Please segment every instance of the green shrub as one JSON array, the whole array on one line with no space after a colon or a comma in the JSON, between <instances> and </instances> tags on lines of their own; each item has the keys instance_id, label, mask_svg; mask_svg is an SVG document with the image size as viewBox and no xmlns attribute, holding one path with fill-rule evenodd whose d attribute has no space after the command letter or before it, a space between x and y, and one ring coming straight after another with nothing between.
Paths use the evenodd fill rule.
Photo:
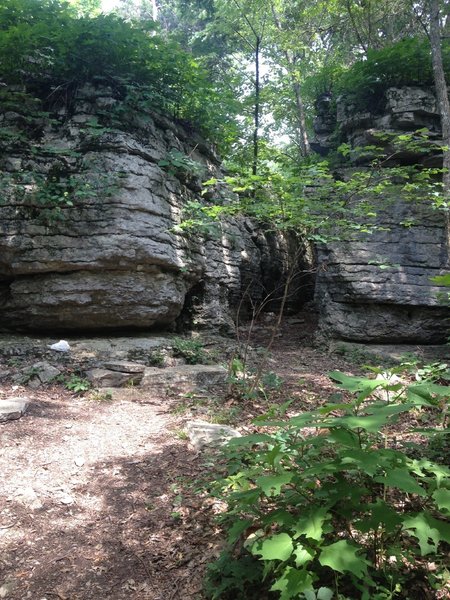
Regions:
<instances>
[{"instance_id":1,"label":"green shrub","mask_svg":"<svg viewBox=\"0 0 450 600\"><path fill-rule=\"evenodd\" d=\"M71 6L59 0L5 0L0 7L0 83L24 86L29 92L46 101L49 106L64 102L70 107L74 92L87 82L100 81L137 102L141 97L146 108L156 108L161 111L203 126L203 130L212 131L221 126L215 108L220 101L205 72L188 52L183 51L178 44L159 35L153 22L127 22L113 14L102 14L94 17L78 16Z\"/></svg>"},{"instance_id":2,"label":"green shrub","mask_svg":"<svg viewBox=\"0 0 450 600\"><path fill-rule=\"evenodd\" d=\"M336 372L331 375L345 391L354 394L349 403L331 404L297 416L286 422L259 422L268 431L229 441L226 453L226 475L211 485L212 493L227 501L228 509L222 520L228 531L228 546L218 561L210 567L206 590L209 598L241 600L262 597L330 600L412 598L415 592L410 587L413 573L430 590L441 589L447 576L445 556L450 540L450 469L425 458L414 458L396 447L396 424L400 416L417 409L436 410L450 395L450 388L427 382L408 386L390 383L389 378L366 379ZM435 571L428 570L428 563L434 563Z\"/></svg>"},{"instance_id":3,"label":"green shrub","mask_svg":"<svg viewBox=\"0 0 450 600\"><path fill-rule=\"evenodd\" d=\"M430 45L427 39L409 38L379 50L369 50L367 54L367 60L359 61L338 76L334 91L335 95L344 94L352 100L358 107L367 110L376 110L385 90L393 86L433 86L433 76ZM450 40L443 40L443 56L446 73L450 76Z\"/></svg>"},{"instance_id":4,"label":"green shrub","mask_svg":"<svg viewBox=\"0 0 450 600\"><path fill-rule=\"evenodd\" d=\"M78 394L88 391L91 387L91 383L86 379L80 376L81 375L72 374L69 379L66 380L64 385L68 390Z\"/></svg>"},{"instance_id":5,"label":"green shrub","mask_svg":"<svg viewBox=\"0 0 450 600\"><path fill-rule=\"evenodd\" d=\"M174 356L184 358L188 364L206 364L209 362L207 353L206 353L200 340L193 339L175 338L172 345Z\"/></svg>"}]
</instances>

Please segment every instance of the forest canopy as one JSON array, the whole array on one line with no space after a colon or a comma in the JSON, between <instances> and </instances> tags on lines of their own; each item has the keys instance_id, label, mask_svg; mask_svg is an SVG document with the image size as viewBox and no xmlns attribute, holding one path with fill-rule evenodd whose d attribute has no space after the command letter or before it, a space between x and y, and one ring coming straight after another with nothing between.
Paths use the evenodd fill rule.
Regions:
<instances>
[{"instance_id":1,"label":"forest canopy","mask_svg":"<svg viewBox=\"0 0 450 600\"><path fill-rule=\"evenodd\" d=\"M308 155L315 99L322 93L349 94L360 106L374 105L387 87L394 85L433 85L430 43L418 18L404 2L376 3L376 10L371 13L366 3L320 2L299 4L288 0L264 2L257 0L193 0L186 2L167 0L158 3L158 20L147 4L123 0L114 13L102 14L97 1L80 0L68 3L57 0L5 0L0 7L0 83L26 86L26 90L51 104L64 94L68 97L85 82L100 78L117 87L139 89L146 104L170 115L191 122L227 152L237 142L245 164L251 156L252 141L261 140L258 158L266 143L282 139L299 148L302 155ZM450 74L450 40L444 37L442 47L446 74Z\"/></svg>"},{"instance_id":2,"label":"forest canopy","mask_svg":"<svg viewBox=\"0 0 450 600\"><path fill-rule=\"evenodd\" d=\"M76 89L88 82L99 80L118 89L122 89L125 95L130 87L139 90L148 107L153 107L178 118L189 120L213 135L218 123L214 122L215 115L207 109L220 103L206 72L189 52L182 49L178 43L156 32L156 25L151 21L129 22L114 14L100 14L96 16L80 16L70 4L53 0L7 0L0 7L0 82L4 85L23 86L24 90L44 100L48 109L62 97L70 99Z\"/></svg>"}]
</instances>

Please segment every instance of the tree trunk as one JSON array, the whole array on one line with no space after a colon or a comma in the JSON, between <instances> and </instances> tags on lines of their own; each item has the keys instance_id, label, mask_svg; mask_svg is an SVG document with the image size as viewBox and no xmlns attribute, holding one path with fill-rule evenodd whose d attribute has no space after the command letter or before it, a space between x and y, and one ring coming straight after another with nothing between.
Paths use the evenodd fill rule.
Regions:
<instances>
[{"instance_id":1,"label":"tree trunk","mask_svg":"<svg viewBox=\"0 0 450 600\"><path fill-rule=\"evenodd\" d=\"M306 119L300 84L296 77L295 70L295 61L286 48L283 51L286 63L286 68L291 79L295 102L296 107L297 135L296 135L300 149L300 153L303 158L311 152L306 126ZM281 36L283 33L283 28L279 16L273 3L271 3L272 13L275 25Z\"/></svg>"},{"instance_id":2,"label":"tree trunk","mask_svg":"<svg viewBox=\"0 0 450 600\"><path fill-rule=\"evenodd\" d=\"M295 80L293 84L293 89L295 97L297 114L298 130L298 136L301 154L304 157L308 155L311 151L306 128L306 122L305 111L303 102L301 94L300 84Z\"/></svg>"},{"instance_id":3,"label":"tree trunk","mask_svg":"<svg viewBox=\"0 0 450 600\"><path fill-rule=\"evenodd\" d=\"M443 191L444 197L448 200L450 197L450 106L442 57L441 40L440 9L439 0L429 0L430 12L430 39L432 55L433 72L437 99L441 120L443 142L447 146L447 150L443 154ZM448 257L450 260L450 219L448 214L447 221Z\"/></svg>"},{"instance_id":4,"label":"tree trunk","mask_svg":"<svg viewBox=\"0 0 450 600\"><path fill-rule=\"evenodd\" d=\"M256 36L255 53L255 93L254 116L253 148L252 174L257 176L258 164L259 142L260 105L260 66L259 62L260 58L261 37Z\"/></svg>"}]
</instances>

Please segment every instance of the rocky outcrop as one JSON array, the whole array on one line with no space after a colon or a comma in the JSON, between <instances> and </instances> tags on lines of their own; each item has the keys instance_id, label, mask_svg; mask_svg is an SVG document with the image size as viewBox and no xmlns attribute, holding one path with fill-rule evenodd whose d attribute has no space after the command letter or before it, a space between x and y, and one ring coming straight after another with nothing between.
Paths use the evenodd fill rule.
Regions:
<instances>
[{"instance_id":1,"label":"rocky outcrop","mask_svg":"<svg viewBox=\"0 0 450 600\"><path fill-rule=\"evenodd\" d=\"M448 336L447 326L450 310L440 303L439 296L445 289L433 284L430 278L443 273L448 259L445 220L443 214L418 204L413 205L398 201L393 203L388 209L379 213L377 221L381 228L367 235L361 235L345 242L329 244L318 251L319 268L316 293L320 310L320 328L327 336L340 339L365 342L430 343L444 342ZM411 224L412 216L416 220Z\"/></svg>"},{"instance_id":2,"label":"rocky outcrop","mask_svg":"<svg viewBox=\"0 0 450 600\"><path fill-rule=\"evenodd\" d=\"M316 291L316 297L320 310L320 331L328 337L351 341L379 343L440 343L448 339L450 310L439 300L445 289L434 284L431 278L449 271L448 234L445 213L433 208L419 198L415 200L400 200L391 189L382 193L383 206L376 206L376 229L369 234L359 233L340 243L330 243L317 249L319 267ZM442 156L439 150L440 126L435 97L430 89L414 88L394 88L387 90L382 112L375 113L358 111L342 97L337 103L335 139L346 142L354 149L370 144L385 145L386 155L391 157L383 166L417 164L427 166L438 166L442 164ZM428 140L409 148L390 147L389 135L383 140L378 134L402 134L426 127L429 131ZM371 151L353 154L352 162L367 165ZM322 130L322 145L330 144L331 128L327 137ZM343 178L350 176L343 169L339 176Z\"/></svg>"},{"instance_id":3,"label":"rocky outcrop","mask_svg":"<svg viewBox=\"0 0 450 600\"><path fill-rule=\"evenodd\" d=\"M230 328L232 312L245 290L256 303L268 293L274 291L286 275L293 241L287 236L268 234L249 219L226 219L220 226L201 222L200 180L220 176L219 160L214 153L196 133L149 110L128 106L118 91L99 84L79 89L69 105L55 105L44 119L38 109L25 105L0 113L0 129L9 134L2 136L0 226L0 328L61 330L171 327L179 320L202 326ZM231 192L219 186L211 193L215 202L229 202ZM177 227L183 219L191 219L193 226L184 230ZM299 262L299 271L307 258L303 255ZM298 296L292 301L298 304L302 300Z\"/></svg>"},{"instance_id":4,"label":"rocky outcrop","mask_svg":"<svg viewBox=\"0 0 450 600\"><path fill-rule=\"evenodd\" d=\"M315 140L314 149L322 154L326 154L342 142L349 143L353 149L373 145L384 147L387 155L393 155L388 164L423 164L427 166L443 165L438 145L442 144L440 121L436 98L432 89L414 86L387 89L376 111L363 110L345 96L338 97L333 105L330 94L321 96L316 103L317 116L314 122ZM389 135L400 135L426 129L428 142L423 141L420 147L400 149L390 144ZM349 156L355 164L364 164L372 157L365 153L355 153Z\"/></svg>"}]
</instances>

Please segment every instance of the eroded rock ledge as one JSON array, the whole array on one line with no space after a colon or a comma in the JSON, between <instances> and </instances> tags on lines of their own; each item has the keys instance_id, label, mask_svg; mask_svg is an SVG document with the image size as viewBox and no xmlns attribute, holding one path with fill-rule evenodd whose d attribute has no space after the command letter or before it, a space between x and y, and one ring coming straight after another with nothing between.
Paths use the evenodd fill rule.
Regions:
<instances>
[{"instance_id":1,"label":"eroded rock ledge","mask_svg":"<svg viewBox=\"0 0 450 600\"><path fill-rule=\"evenodd\" d=\"M176 231L188 203L200 199L200 180L220 175L220 164L212 149L191 130L150 111L122 110L112 127L101 124L105 111L114 111L121 101L116 91L101 84L79 90L68 109L65 105L52 107L52 121L35 116L26 104L0 114L0 123L10 134L3 143L1 158L3 201L0 205L0 325L3 329L60 330L171 327L180 319L190 325L231 328L233 312L245 293L256 303L281 286L300 241L294 236L269 233L249 219L229 218L208 234L195 229L185 233ZM194 169L168 169L158 165L175 151L188 158L188 166L194 165ZM302 274L301 292L290 300L296 307L311 298L312 282ZM310 258L306 246L296 265L300 274L308 269ZM42 204L42 194L56 194L56 212ZM214 192L214 200L228 201L230 191L219 187ZM62 183L68 181L65 196Z\"/></svg>"},{"instance_id":2,"label":"eroded rock ledge","mask_svg":"<svg viewBox=\"0 0 450 600\"><path fill-rule=\"evenodd\" d=\"M376 230L369 234L357 234L347 242L331 243L318 249L319 265L316 296L320 311L320 331L329 338L370 343L408 343L429 344L445 342L450 330L450 308L441 304L439 297L447 290L434 284L431 278L449 271L448 230L444 211L435 210L419 198L407 202L387 191L377 207ZM393 156L385 165L419 164L425 166L442 167L440 123L436 100L431 90L417 87L388 89L378 113L360 112L344 98L337 99L337 111L333 112L330 97L323 97L318 104L318 116L315 123L318 149L324 154L339 141L348 143L351 148L364 147L371 144L382 145L379 134L407 134L424 127L428 129L430 143L436 151L407 150L401 151L386 146L386 156ZM364 168L369 164L370 156L355 153L354 163L359 163Z\"/></svg>"}]
</instances>

